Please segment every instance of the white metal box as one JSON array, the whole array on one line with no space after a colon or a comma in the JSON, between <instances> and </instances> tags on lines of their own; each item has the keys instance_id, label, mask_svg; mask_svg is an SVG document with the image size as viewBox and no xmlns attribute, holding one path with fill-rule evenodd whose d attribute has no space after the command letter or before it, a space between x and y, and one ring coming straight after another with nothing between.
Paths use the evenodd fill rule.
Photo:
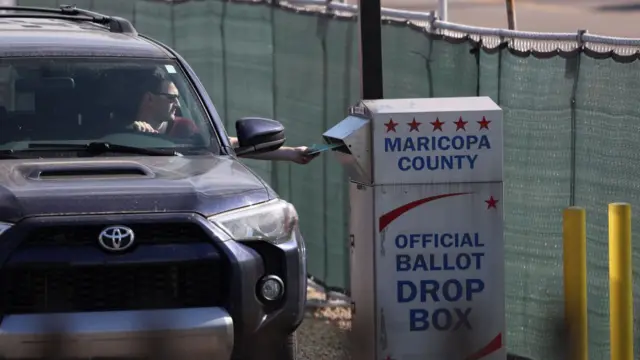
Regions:
<instances>
[{"instance_id":1,"label":"white metal box","mask_svg":"<svg viewBox=\"0 0 640 360\"><path fill-rule=\"evenodd\" d=\"M488 97L401 99L363 101L353 108L349 117L323 134L326 142L344 144L337 154L350 176L350 221L352 242L351 263L351 294L353 302L352 327L352 358L358 360L395 360L506 359L505 343L503 206L503 128L501 109Z\"/></svg>"}]
</instances>

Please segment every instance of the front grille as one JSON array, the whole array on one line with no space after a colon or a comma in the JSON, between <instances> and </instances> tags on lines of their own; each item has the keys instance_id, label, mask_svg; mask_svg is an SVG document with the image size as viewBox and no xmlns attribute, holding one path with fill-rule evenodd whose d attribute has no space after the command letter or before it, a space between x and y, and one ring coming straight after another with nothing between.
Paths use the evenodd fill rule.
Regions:
<instances>
[{"instance_id":1,"label":"front grille","mask_svg":"<svg viewBox=\"0 0 640 360\"><path fill-rule=\"evenodd\" d=\"M22 242L21 247L40 246L98 246L98 235L108 226L104 225L91 225L79 227L76 225L58 226L39 228L31 232L26 239ZM208 238L207 234L197 224L189 223L154 223L152 224L120 224L130 227L133 231L135 235L135 243L139 245L144 244L169 244L184 243L205 242Z\"/></svg>"},{"instance_id":2,"label":"front grille","mask_svg":"<svg viewBox=\"0 0 640 360\"><path fill-rule=\"evenodd\" d=\"M209 262L156 264L151 265L85 266L58 268L4 268L0 274L0 302L3 314L123 310L158 309L213 306L219 306L227 289L221 264Z\"/></svg>"}]
</instances>

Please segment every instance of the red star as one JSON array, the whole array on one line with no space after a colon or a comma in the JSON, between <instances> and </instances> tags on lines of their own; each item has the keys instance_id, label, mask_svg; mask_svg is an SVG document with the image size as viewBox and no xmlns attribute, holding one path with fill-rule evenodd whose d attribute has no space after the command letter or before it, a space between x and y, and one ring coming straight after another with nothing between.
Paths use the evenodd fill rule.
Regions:
<instances>
[{"instance_id":1,"label":"red star","mask_svg":"<svg viewBox=\"0 0 640 360\"><path fill-rule=\"evenodd\" d=\"M442 124L443 126L444 122L440 122L439 118L438 117L435 122L430 122L431 125L433 125L433 131L439 130L442 131Z\"/></svg>"},{"instance_id":2,"label":"red star","mask_svg":"<svg viewBox=\"0 0 640 360\"><path fill-rule=\"evenodd\" d=\"M386 133L390 132L391 131L396 132L396 129L395 129L398 124L399 123L395 123L391 118L388 123L385 123L386 129Z\"/></svg>"},{"instance_id":3,"label":"red star","mask_svg":"<svg viewBox=\"0 0 640 360\"><path fill-rule=\"evenodd\" d=\"M465 127L468 122L469 121L463 121L462 118L461 116L457 122L453 122L456 124L456 131L460 130L461 129L465 131L466 131L466 129Z\"/></svg>"},{"instance_id":4,"label":"red star","mask_svg":"<svg viewBox=\"0 0 640 360\"><path fill-rule=\"evenodd\" d=\"M414 131L414 130L419 132L419 126L423 123L415 121L415 118L413 118L413 121L407 124L410 126L410 132Z\"/></svg>"},{"instance_id":5,"label":"red star","mask_svg":"<svg viewBox=\"0 0 640 360\"><path fill-rule=\"evenodd\" d=\"M489 130L488 124L492 122L491 121L487 121L484 115L481 121L477 121L480 125L480 130L485 129Z\"/></svg>"},{"instance_id":6,"label":"red star","mask_svg":"<svg viewBox=\"0 0 640 360\"><path fill-rule=\"evenodd\" d=\"M496 208L497 210L496 204L500 201L498 200L493 198L493 196L492 196L487 200L485 200L485 203L487 203L487 209L494 208Z\"/></svg>"}]
</instances>

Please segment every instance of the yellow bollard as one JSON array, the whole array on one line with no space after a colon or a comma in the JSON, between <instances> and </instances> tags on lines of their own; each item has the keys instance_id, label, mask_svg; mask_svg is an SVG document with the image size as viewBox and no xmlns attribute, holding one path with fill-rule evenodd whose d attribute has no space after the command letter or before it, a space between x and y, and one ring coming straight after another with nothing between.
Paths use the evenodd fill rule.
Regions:
<instances>
[{"instance_id":1,"label":"yellow bollard","mask_svg":"<svg viewBox=\"0 0 640 360\"><path fill-rule=\"evenodd\" d=\"M568 360L588 360L587 298L587 276L586 253L586 212L584 208L576 207L569 207L564 210L563 215L563 265L564 275L565 319L568 332L569 344L569 355Z\"/></svg>"},{"instance_id":2,"label":"yellow bollard","mask_svg":"<svg viewBox=\"0 0 640 360\"><path fill-rule=\"evenodd\" d=\"M633 360L633 311L632 278L631 207L628 203L611 203L608 208L609 220L609 263L610 295L610 351L612 360Z\"/></svg>"}]
</instances>

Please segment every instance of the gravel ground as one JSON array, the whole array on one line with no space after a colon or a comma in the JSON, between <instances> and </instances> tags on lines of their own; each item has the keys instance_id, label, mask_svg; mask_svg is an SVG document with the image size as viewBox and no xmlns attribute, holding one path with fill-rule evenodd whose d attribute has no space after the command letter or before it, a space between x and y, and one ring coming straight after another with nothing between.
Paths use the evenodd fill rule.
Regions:
<instances>
[{"instance_id":1,"label":"gravel ground","mask_svg":"<svg viewBox=\"0 0 640 360\"><path fill-rule=\"evenodd\" d=\"M348 336L351 325L351 316L350 309L343 307L327 307L325 308L309 308L303 322L298 330L298 356L299 360L350 360L348 349ZM324 299L323 294L309 287L307 293L309 299Z\"/></svg>"},{"instance_id":2,"label":"gravel ground","mask_svg":"<svg viewBox=\"0 0 640 360\"><path fill-rule=\"evenodd\" d=\"M316 308L308 307L305 318L298 330L298 360L350 360L348 338L351 325L351 313L348 307L328 307ZM556 335L556 341L553 345L560 355L564 352L563 348L566 344L566 329L562 327L563 321L558 319L559 323L554 323L552 328ZM309 300L324 300L324 294L310 287L307 290L307 296ZM530 359L512 354L507 354L507 360L530 360ZM457 346L465 343L464 338L458 338L453 344Z\"/></svg>"}]
</instances>

